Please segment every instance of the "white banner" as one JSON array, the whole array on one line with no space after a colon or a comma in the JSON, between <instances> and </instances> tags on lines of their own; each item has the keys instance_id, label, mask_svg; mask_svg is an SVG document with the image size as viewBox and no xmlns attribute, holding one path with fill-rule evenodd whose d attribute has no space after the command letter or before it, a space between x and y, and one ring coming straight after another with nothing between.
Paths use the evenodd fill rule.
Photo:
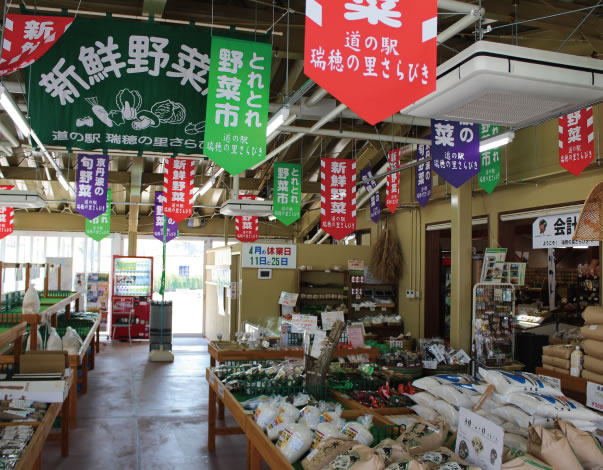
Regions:
<instances>
[{"instance_id":1,"label":"white banner","mask_svg":"<svg viewBox=\"0 0 603 470\"><path fill-rule=\"evenodd\" d=\"M533 248L563 248L575 246L598 246L598 242L594 241L576 241L572 240L576 228L580 213L578 212L538 217L533 223Z\"/></svg>"}]
</instances>

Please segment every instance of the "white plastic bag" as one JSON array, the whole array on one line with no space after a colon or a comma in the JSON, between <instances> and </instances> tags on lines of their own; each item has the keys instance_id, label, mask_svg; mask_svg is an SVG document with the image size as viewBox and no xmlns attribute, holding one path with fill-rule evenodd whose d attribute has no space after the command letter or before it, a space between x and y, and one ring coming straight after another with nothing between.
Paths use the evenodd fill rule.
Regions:
<instances>
[{"instance_id":1,"label":"white plastic bag","mask_svg":"<svg viewBox=\"0 0 603 470\"><path fill-rule=\"evenodd\" d=\"M424 419L428 421L432 421L439 416L438 412L434 409L430 407L421 405L414 405L409 408L414 411L417 415Z\"/></svg>"},{"instance_id":2,"label":"white plastic bag","mask_svg":"<svg viewBox=\"0 0 603 470\"><path fill-rule=\"evenodd\" d=\"M458 421L458 409L452 405L443 400L436 400L433 404L433 406L445 421L449 424L450 429L453 431L457 431Z\"/></svg>"},{"instance_id":3,"label":"white plastic bag","mask_svg":"<svg viewBox=\"0 0 603 470\"><path fill-rule=\"evenodd\" d=\"M68 351L68 354L73 355L78 355L83 342L81 338L77 332L73 328L68 326L62 340L63 345L63 349Z\"/></svg>"},{"instance_id":4,"label":"white plastic bag","mask_svg":"<svg viewBox=\"0 0 603 470\"><path fill-rule=\"evenodd\" d=\"M38 328L37 333L37 350L42 350L43 348L42 337ZM26 345L26 351L30 351L31 349L30 340L31 342L31 333L30 333L27 340Z\"/></svg>"},{"instance_id":5,"label":"white plastic bag","mask_svg":"<svg viewBox=\"0 0 603 470\"><path fill-rule=\"evenodd\" d=\"M48 331L49 333L46 343L46 350L63 350L63 343L61 338L56 331L55 327L49 327Z\"/></svg>"},{"instance_id":6,"label":"white plastic bag","mask_svg":"<svg viewBox=\"0 0 603 470\"><path fill-rule=\"evenodd\" d=\"M364 445L369 446L373 443L374 438L369 430L372 425L372 415L365 415L358 418L357 421L347 423L341 430L341 433L348 436L353 440L357 441Z\"/></svg>"},{"instance_id":7,"label":"white plastic bag","mask_svg":"<svg viewBox=\"0 0 603 470\"><path fill-rule=\"evenodd\" d=\"M276 445L279 450L285 457L289 463L295 463L310 449L313 439L313 432L303 424L295 423L293 424L287 425L280 435Z\"/></svg>"},{"instance_id":8,"label":"white plastic bag","mask_svg":"<svg viewBox=\"0 0 603 470\"><path fill-rule=\"evenodd\" d=\"M512 449L516 449L523 452L527 452L527 439L517 434L512 433L508 432L504 432L504 445Z\"/></svg>"},{"instance_id":9,"label":"white plastic bag","mask_svg":"<svg viewBox=\"0 0 603 470\"><path fill-rule=\"evenodd\" d=\"M40 311L40 302L38 294L33 284L30 285L25 294L23 299L22 312L25 314L38 314Z\"/></svg>"},{"instance_id":10,"label":"white plastic bag","mask_svg":"<svg viewBox=\"0 0 603 470\"><path fill-rule=\"evenodd\" d=\"M438 400L435 396L430 393L426 392L419 392L414 394L407 394L407 396L418 405L425 406L431 406L435 400Z\"/></svg>"},{"instance_id":11,"label":"white plastic bag","mask_svg":"<svg viewBox=\"0 0 603 470\"><path fill-rule=\"evenodd\" d=\"M412 382L413 387L422 389L433 394L435 389L442 385L446 385L466 383L475 383L474 379L470 375L464 374L460 374L456 375L439 375L420 378Z\"/></svg>"},{"instance_id":12,"label":"white plastic bag","mask_svg":"<svg viewBox=\"0 0 603 470\"><path fill-rule=\"evenodd\" d=\"M255 410L254 417L259 427L263 430L265 430L267 426L273 422L279 413L279 404L281 400L280 396L269 401L265 401L260 404Z\"/></svg>"},{"instance_id":13,"label":"white plastic bag","mask_svg":"<svg viewBox=\"0 0 603 470\"><path fill-rule=\"evenodd\" d=\"M295 422L295 420L288 416L278 415L266 428L266 433L271 441L276 441L286 426Z\"/></svg>"},{"instance_id":14,"label":"white plastic bag","mask_svg":"<svg viewBox=\"0 0 603 470\"><path fill-rule=\"evenodd\" d=\"M462 407L472 409L473 407L473 403L472 398L476 393L454 385L444 385L434 389L433 392L436 396L449 403L457 407Z\"/></svg>"}]
</instances>

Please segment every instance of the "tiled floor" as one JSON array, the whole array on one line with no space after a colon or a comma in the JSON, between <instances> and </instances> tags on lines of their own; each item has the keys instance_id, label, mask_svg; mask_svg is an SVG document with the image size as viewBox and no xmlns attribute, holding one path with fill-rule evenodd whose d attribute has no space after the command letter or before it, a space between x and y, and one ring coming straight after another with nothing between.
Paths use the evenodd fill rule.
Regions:
<instances>
[{"instance_id":1,"label":"tiled floor","mask_svg":"<svg viewBox=\"0 0 603 470\"><path fill-rule=\"evenodd\" d=\"M205 378L205 369L209 364L206 342L201 339L175 338L174 343L175 363L148 363L148 343L138 343L131 347L126 343L102 343L95 369L89 373L88 393L78 398L78 426L70 434L70 457L61 458L59 441L46 442L43 454L43 469L78 470L105 470L118 468L124 470L156 469L160 470L219 469L237 470L244 467L246 460L246 441L244 436L219 436L216 442L216 452L211 454L207 450L207 421L208 387ZM232 426L236 424L227 412L227 425Z\"/></svg>"}]
</instances>

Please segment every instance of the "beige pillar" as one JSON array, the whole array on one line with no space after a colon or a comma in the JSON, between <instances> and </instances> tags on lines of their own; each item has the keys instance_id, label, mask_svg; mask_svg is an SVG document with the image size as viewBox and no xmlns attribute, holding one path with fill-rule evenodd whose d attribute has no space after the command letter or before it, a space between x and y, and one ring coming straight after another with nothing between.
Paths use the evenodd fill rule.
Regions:
<instances>
[{"instance_id":1,"label":"beige pillar","mask_svg":"<svg viewBox=\"0 0 603 470\"><path fill-rule=\"evenodd\" d=\"M142 189L141 187L142 175L144 167L144 161L142 157L138 157L133 159L130 169L131 178L130 187L130 201L128 223L128 256L137 256L137 236L138 230L139 208L138 204L141 200L141 195Z\"/></svg>"},{"instance_id":2,"label":"beige pillar","mask_svg":"<svg viewBox=\"0 0 603 470\"><path fill-rule=\"evenodd\" d=\"M128 256L137 256L137 232L128 232Z\"/></svg>"},{"instance_id":3,"label":"beige pillar","mask_svg":"<svg viewBox=\"0 0 603 470\"><path fill-rule=\"evenodd\" d=\"M451 266L451 345L456 348L462 348L469 354L471 350L470 346L471 340L472 295L471 274L472 250L472 192L471 183L467 182L460 189L452 188L451 201L452 222L451 233L451 249L452 253Z\"/></svg>"}]
</instances>

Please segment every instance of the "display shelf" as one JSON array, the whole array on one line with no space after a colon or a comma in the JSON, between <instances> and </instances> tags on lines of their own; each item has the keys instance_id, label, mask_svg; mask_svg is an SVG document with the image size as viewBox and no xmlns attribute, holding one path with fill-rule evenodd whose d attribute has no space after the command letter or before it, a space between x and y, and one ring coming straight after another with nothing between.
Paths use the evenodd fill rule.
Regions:
<instances>
[{"instance_id":1,"label":"display shelf","mask_svg":"<svg viewBox=\"0 0 603 470\"><path fill-rule=\"evenodd\" d=\"M327 304L347 304L349 298L348 285L348 272L344 270L340 271L318 270L301 270L297 269L297 292L299 295L295 310L297 313L301 313L303 304L308 303L314 305L321 302ZM345 294L345 299L301 299L302 294L313 295L327 295L337 293L338 295ZM343 283L339 284L342 280L343 275ZM332 285L326 285L327 283Z\"/></svg>"}]
</instances>

